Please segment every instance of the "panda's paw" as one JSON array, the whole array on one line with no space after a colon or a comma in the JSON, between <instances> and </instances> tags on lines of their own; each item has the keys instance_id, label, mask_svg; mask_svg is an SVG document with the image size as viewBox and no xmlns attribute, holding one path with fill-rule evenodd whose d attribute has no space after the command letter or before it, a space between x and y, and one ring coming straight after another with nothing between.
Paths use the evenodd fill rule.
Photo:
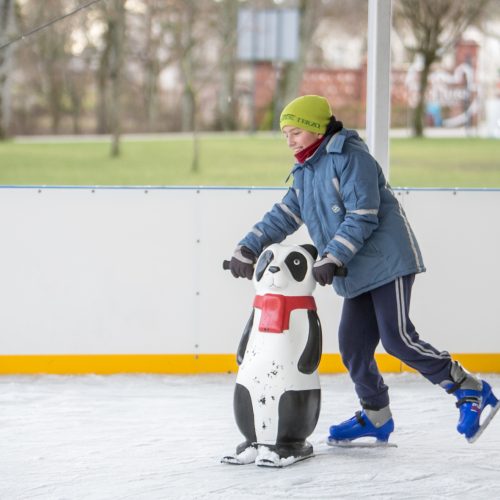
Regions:
<instances>
[{"instance_id":1,"label":"panda's paw","mask_svg":"<svg viewBox=\"0 0 500 500\"><path fill-rule=\"evenodd\" d=\"M239 445L236 450L236 453L232 455L226 455L221 459L221 463L229 464L234 465L244 465L254 463L257 457L257 446L245 442Z\"/></svg>"},{"instance_id":2,"label":"panda's paw","mask_svg":"<svg viewBox=\"0 0 500 500\"><path fill-rule=\"evenodd\" d=\"M285 467L314 456L312 446L308 442L289 445L280 445L268 446L260 445L258 448L258 453L255 462L256 465L262 467L271 467L280 468Z\"/></svg>"}]
</instances>

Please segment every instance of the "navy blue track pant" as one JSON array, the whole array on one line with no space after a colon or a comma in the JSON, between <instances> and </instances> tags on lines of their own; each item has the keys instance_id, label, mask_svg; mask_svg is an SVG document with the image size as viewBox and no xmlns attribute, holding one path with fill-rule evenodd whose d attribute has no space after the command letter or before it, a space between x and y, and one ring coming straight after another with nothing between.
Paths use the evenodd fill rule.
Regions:
<instances>
[{"instance_id":1,"label":"navy blue track pant","mask_svg":"<svg viewBox=\"0 0 500 500\"><path fill-rule=\"evenodd\" d=\"M420 339L409 317L411 290L416 275L408 275L351 299L345 299L339 329L339 345L343 362L349 371L362 406L369 409L381 409L389 404L388 388L385 384L374 359L374 352L380 340L385 350L419 372L432 383L437 384L449 378L451 363L450 354L445 351L441 352Z\"/></svg>"}]
</instances>

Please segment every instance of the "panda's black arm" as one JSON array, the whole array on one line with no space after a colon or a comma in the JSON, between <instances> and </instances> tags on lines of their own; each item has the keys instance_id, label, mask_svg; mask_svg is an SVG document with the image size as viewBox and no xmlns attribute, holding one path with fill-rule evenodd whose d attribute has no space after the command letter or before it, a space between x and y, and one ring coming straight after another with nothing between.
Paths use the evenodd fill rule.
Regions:
<instances>
[{"instance_id":1,"label":"panda's black arm","mask_svg":"<svg viewBox=\"0 0 500 500\"><path fill-rule=\"evenodd\" d=\"M237 362L240 366L243 361L250 334L252 329L254 317L255 310L252 308L252 312L248 321L246 325L239 344L237 352Z\"/></svg>"},{"instance_id":2,"label":"panda's black arm","mask_svg":"<svg viewBox=\"0 0 500 500\"><path fill-rule=\"evenodd\" d=\"M318 368L322 353L322 332L320 320L315 310L308 310L309 330L308 339L304 350L298 362L298 368L301 373L310 374L314 372Z\"/></svg>"}]
</instances>

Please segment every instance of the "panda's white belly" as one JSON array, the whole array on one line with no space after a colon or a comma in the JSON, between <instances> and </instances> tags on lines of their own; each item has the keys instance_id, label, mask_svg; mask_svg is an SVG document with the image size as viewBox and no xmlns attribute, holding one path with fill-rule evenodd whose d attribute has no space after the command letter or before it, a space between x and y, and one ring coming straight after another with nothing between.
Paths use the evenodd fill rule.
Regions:
<instances>
[{"instance_id":1,"label":"panda's white belly","mask_svg":"<svg viewBox=\"0 0 500 500\"><path fill-rule=\"evenodd\" d=\"M246 387L249 391L252 401L256 434L259 443L272 443L276 441L279 417L279 403L281 395L287 391L300 391L320 388L318 373L306 374L299 372L297 365L307 343L309 331L309 322L306 310L295 310L290 313L290 328L281 333L259 332L260 310L256 308L252 331L248 342L243 361L239 368L237 383Z\"/></svg>"}]
</instances>

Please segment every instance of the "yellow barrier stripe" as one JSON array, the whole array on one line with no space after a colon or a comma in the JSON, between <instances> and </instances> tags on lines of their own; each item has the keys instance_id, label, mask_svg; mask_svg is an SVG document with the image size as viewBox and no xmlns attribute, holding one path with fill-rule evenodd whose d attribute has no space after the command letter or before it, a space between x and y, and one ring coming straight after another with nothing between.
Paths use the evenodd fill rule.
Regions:
<instances>
[{"instance_id":1,"label":"yellow barrier stripe","mask_svg":"<svg viewBox=\"0 0 500 500\"><path fill-rule=\"evenodd\" d=\"M202 363L198 356L192 354L158 355L120 355L22 355L0 356L0 374L36 374L40 373L53 374L82 374L149 373L182 374L209 372L222 372L227 370L223 367L229 360L225 355L217 356L220 363L216 363L212 355ZM209 369L214 367L218 364L218 369Z\"/></svg>"},{"instance_id":2,"label":"yellow barrier stripe","mask_svg":"<svg viewBox=\"0 0 500 500\"><path fill-rule=\"evenodd\" d=\"M237 371L236 355L232 354L121 354L104 355L0 355L0 375L25 374L91 374L142 373L173 374L233 373ZM463 364L470 372L500 373L500 353L485 353L463 354L458 353L451 356ZM377 363L381 372L390 373L414 371L387 353L376 354ZM326 374L347 372L338 353L331 354L325 353L322 358L319 371Z\"/></svg>"}]
</instances>

